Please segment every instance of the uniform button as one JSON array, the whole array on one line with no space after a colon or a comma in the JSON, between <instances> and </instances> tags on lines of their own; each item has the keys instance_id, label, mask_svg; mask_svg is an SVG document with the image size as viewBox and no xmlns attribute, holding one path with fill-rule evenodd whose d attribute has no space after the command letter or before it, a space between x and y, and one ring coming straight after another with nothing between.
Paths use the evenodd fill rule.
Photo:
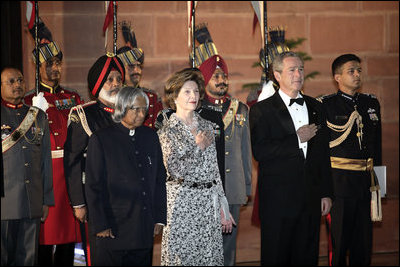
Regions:
<instances>
[{"instance_id":1,"label":"uniform button","mask_svg":"<svg viewBox=\"0 0 400 267\"><path fill-rule=\"evenodd\" d=\"M22 146L23 150L24 149L28 148L26 146Z\"/></svg>"},{"instance_id":2,"label":"uniform button","mask_svg":"<svg viewBox=\"0 0 400 267\"><path fill-rule=\"evenodd\" d=\"M29 163L26 163L23 165L28 166L29 166Z\"/></svg>"},{"instance_id":3,"label":"uniform button","mask_svg":"<svg viewBox=\"0 0 400 267\"><path fill-rule=\"evenodd\" d=\"M152 127L152 124L150 122L149 127Z\"/></svg>"},{"instance_id":4,"label":"uniform button","mask_svg":"<svg viewBox=\"0 0 400 267\"><path fill-rule=\"evenodd\" d=\"M228 139L229 137L230 136L226 135L225 138Z\"/></svg>"},{"instance_id":5,"label":"uniform button","mask_svg":"<svg viewBox=\"0 0 400 267\"><path fill-rule=\"evenodd\" d=\"M64 90L59 91L62 93L64 93Z\"/></svg>"},{"instance_id":6,"label":"uniform button","mask_svg":"<svg viewBox=\"0 0 400 267\"><path fill-rule=\"evenodd\" d=\"M56 136L60 135L56 132L53 134Z\"/></svg>"},{"instance_id":7,"label":"uniform button","mask_svg":"<svg viewBox=\"0 0 400 267\"><path fill-rule=\"evenodd\" d=\"M227 151L226 150L225 155L229 155L229 151Z\"/></svg>"},{"instance_id":8,"label":"uniform button","mask_svg":"<svg viewBox=\"0 0 400 267\"><path fill-rule=\"evenodd\" d=\"M17 117L18 116L22 115L20 113L16 113Z\"/></svg>"},{"instance_id":9,"label":"uniform button","mask_svg":"<svg viewBox=\"0 0 400 267\"><path fill-rule=\"evenodd\" d=\"M143 210L146 210L147 209L145 205L143 208Z\"/></svg>"},{"instance_id":10,"label":"uniform button","mask_svg":"<svg viewBox=\"0 0 400 267\"><path fill-rule=\"evenodd\" d=\"M150 94L149 97L153 97L153 94Z\"/></svg>"},{"instance_id":11,"label":"uniform button","mask_svg":"<svg viewBox=\"0 0 400 267\"><path fill-rule=\"evenodd\" d=\"M138 166L139 167L141 168L142 166L143 165L139 163Z\"/></svg>"},{"instance_id":12,"label":"uniform button","mask_svg":"<svg viewBox=\"0 0 400 267\"><path fill-rule=\"evenodd\" d=\"M141 180L144 181L145 179L146 178L142 177Z\"/></svg>"},{"instance_id":13,"label":"uniform button","mask_svg":"<svg viewBox=\"0 0 400 267\"><path fill-rule=\"evenodd\" d=\"M137 156L139 153L139 151L136 150L135 153Z\"/></svg>"},{"instance_id":14,"label":"uniform button","mask_svg":"<svg viewBox=\"0 0 400 267\"><path fill-rule=\"evenodd\" d=\"M153 117L153 114L148 115L151 117Z\"/></svg>"},{"instance_id":15,"label":"uniform button","mask_svg":"<svg viewBox=\"0 0 400 267\"><path fill-rule=\"evenodd\" d=\"M130 139L133 141L135 141L135 138L133 137Z\"/></svg>"},{"instance_id":16,"label":"uniform button","mask_svg":"<svg viewBox=\"0 0 400 267\"><path fill-rule=\"evenodd\" d=\"M152 104L150 104L150 108L151 108L155 105Z\"/></svg>"},{"instance_id":17,"label":"uniform button","mask_svg":"<svg viewBox=\"0 0 400 267\"><path fill-rule=\"evenodd\" d=\"M226 171L228 174L231 170L230 169L226 169Z\"/></svg>"},{"instance_id":18,"label":"uniform button","mask_svg":"<svg viewBox=\"0 0 400 267\"><path fill-rule=\"evenodd\" d=\"M62 148L59 146L56 147L57 151L58 150Z\"/></svg>"},{"instance_id":19,"label":"uniform button","mask_svg":"<svg viewBox=\"0 0 400 267\"><path fill-rule=\"evenodd\" d=\"M147 195L146 194L146 192L142 192L143 196Z\"/></svg>"},{"instance_id":20,"label":"uniform button","mask_svg":"<svg viewBox=\"0 0 400 267\"><path fill-rule=\"evenodd\" d=\"M49 124L53 123L53 122L49 120L49 122L48 120Z\"/></svg>"},{"instance_id":21,"label":"uniform button","mask_svg":"<svg viewBox=\"0 0 400 267\"><path fill-rule=\"evenodd\" d=\"M25 180L25 183L28 184L30 183L30 180Z\"/></svg>"}]
</instances>

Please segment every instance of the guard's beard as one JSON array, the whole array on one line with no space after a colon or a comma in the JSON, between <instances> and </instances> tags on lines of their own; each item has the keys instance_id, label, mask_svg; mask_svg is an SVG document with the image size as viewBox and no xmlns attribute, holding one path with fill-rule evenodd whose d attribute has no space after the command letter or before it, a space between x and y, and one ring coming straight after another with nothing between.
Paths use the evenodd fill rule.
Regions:
<instances>
[{"instance_id":1,"label":"guard's beard","mask_svg":"<svg viewBox=\"0 0 400 267\"><path fill-rule=\"evenodd\" d=\"M103 89L99 92L99 94L98 98L103 100L107 102L107 104L111 106L115 106L116 97L119 90L119 88L117 88L107 91ZM117 92L114 94L112 93Z\"/></svg>"},{"instance_id":2,"label":"guard's beard","mask_svg":"<svg viewBox=\"0 0 400 267\"><path fill-rule=\"evenodd\" d=\"M221 84L216 84L216 89L213 93L218 96L223 96L227 93L228 89L228 85L225 83L219 83Z\"/></svg>"}]
</instances>

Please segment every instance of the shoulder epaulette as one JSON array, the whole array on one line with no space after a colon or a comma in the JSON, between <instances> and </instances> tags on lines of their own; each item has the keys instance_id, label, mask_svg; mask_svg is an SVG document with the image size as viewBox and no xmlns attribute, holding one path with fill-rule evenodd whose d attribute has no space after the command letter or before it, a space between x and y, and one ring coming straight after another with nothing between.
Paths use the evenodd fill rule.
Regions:
<instances>
[{"instance_id":1,"label":"shoulder epaulette","mask_svg":"<svg viewBox=\"0 0 400 267\"><path fill-rule=\"evenodd\" d=\"M77 94L80 98L82 98L78 91L75 89L70 88L66 87L62 87L62 90L66 91L73 94Z\"/></svg>"},{"instance_id":2,"label":"shoulder epaulette","mask_svg":"<svg viewBox=\"0 0 400 267\"><path fill-rule=\"evenodd\" d=\"M360 95L368 97L375 99L377 99L376 95L368 93L360 93Z\"/></svg>"},{"instance_id":3,"label":"shoulder epaulette","mask_svg":"<svg viewBox=\"0 0 400 267\"><path fill-rule=\"evenodd\" d=\"M328 94L319 96L315 98L316 100L322 103L322 101L330 98L336 95L336 93L332 93L334 94Z\"/></svg>"},{"instance_id":4,"label":"shoulder epaulette","mask_svg":"<svg viewBox=\"0 0 400 267\"><path fill-rule=\"evenodd\" d=\"M90 106L94 104L96 104L97 101L94 100L83 104L81 104L82 108L84 108Z\"/></svg>"}]
</instances>

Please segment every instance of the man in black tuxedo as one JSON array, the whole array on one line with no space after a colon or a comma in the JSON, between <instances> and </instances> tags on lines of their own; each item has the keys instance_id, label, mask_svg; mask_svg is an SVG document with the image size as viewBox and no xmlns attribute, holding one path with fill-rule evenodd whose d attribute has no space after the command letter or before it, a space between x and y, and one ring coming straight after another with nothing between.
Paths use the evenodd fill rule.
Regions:
<instances>
[{"instance_id":1,"label":"man in black tuxedo","mask_svg":"<svg viewBox=\"0 0 400 267\"><path fill-rule=\"evenodd\" d=\"M261 265L318 265L320 218L329 213L332 203L332 182L326 116L321 104L315 99L300 93L304 80L304 64L301 58L294 52L284 52L275 58L273 64L273 73L281 88L274 95L253 105L250 110L250 125L252 149L254 157L259 163L258 185L259 193L259 210L261 225Z\"/></svg>"}]
</instances>

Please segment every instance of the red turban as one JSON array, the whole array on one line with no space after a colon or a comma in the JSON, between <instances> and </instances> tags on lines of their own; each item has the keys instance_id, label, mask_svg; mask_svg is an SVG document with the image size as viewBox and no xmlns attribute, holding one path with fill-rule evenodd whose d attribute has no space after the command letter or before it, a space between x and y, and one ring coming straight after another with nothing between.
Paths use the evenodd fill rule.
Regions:
<instances>
[{"instance_id":1,"label":"red turban","mask_svg":"<svg viewBox=\"0 0 400 267\"><path fill-rule=\"evenodd\" d=\"M205 82L206 87L208 83L211 78L217 67L218 66L222 69L225 74L228 75L228 69L227 65L221 56L217 55L215 55L203 62L199 67L199 68L203 75Z\"/></svg>"}]
</instances>

